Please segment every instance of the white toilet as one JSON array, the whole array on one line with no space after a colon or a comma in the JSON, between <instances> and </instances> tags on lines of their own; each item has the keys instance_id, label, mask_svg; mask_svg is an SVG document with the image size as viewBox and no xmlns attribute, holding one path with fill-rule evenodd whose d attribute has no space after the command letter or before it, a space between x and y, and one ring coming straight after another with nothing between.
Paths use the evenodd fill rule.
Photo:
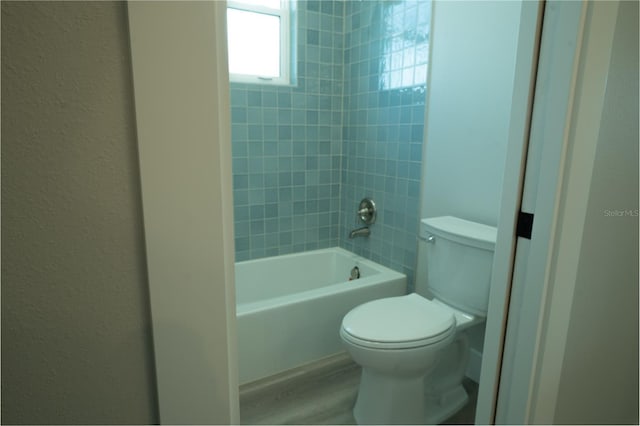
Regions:
<instances>
[{"instance_id":1,"label":"white toilet","mask_svg":"<svg viewBox=\"0 0 640 426\"><path fill-rule=\"evenodd\" d=\"M408 295L374 300L352 309L343 319L340 334L345 345L355 362L362 366L362 375L357 400L353 411L357 424L437 424L445 420L465 405L468 397L462 385L469 357L468 339L464 330L483 321L486 315L492 264L497 228L449 216L421 220L418 254L420 259L416 279L416 292Z\"/></svg>"}]
</instances>

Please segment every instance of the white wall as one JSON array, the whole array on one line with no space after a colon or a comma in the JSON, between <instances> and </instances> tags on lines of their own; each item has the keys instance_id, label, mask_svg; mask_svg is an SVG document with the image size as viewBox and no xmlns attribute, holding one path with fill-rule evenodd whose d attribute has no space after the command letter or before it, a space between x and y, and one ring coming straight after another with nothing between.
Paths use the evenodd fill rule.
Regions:
<instances>
[{"instance_id":1,"label":"white wall","mask_svg":"<svg viewBox=\"0 0 640 426\"><path fill-rule=\"evenodd\" d=\"M434 5L426 127L425 169L423 182L422 217L453 215L491 225L497 224L509 126L521 6L521 2L436 1Z\"/></svg>"},{"instance_id":2,"label":"white wall","mask_svg":"<svg viewBox=\"0 0 640 426\"><path fill-rule=\"evenodd\" d=\"M560 380L554 423L619 423L638 423L638 236L638 113L638 2L623 2L619 5L610 66L606 82L606 93L591 182L575 286Z\"/></svg>"},{"instance_id":3,"label":"white wall","mask_svg":"<svg viewBox=\"0 0 640 426\"><path fill-rule=\"evenodd\" d=\"M493 226L497 226L512 106L521 9L521 2L485 1L434 1L425 129L425 143L421 217L452 215ZM472 353L469 376L479 381L480 358L484 337L484 324L469 330ZM424 259L418 259L419 269Z\"/></svg>"}]
</instances>

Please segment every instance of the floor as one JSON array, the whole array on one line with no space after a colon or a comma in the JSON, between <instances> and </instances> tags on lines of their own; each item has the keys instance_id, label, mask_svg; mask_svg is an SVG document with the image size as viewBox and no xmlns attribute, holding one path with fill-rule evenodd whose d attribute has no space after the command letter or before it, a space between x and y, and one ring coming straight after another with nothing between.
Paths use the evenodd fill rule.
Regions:
<instances>
[{"instance_id":1,"label":"floor","mask_svg":"<svg viewBox=\"0 0 640 426\"><path fill-rule=\"evenodd\" d=\"M289 424L340 425L355 425L351 411L355 402L360 378L360 368L346 357L340 356L327 360L322 364L302 368L286 373L281 376L243 386L240 390L240 410L241 424L260 424L283 425ZM462 383L470 396L468 405L443 424L474 424L475 408L477 397L477 384L469 379Z\"/></svg>"}]
</instances>

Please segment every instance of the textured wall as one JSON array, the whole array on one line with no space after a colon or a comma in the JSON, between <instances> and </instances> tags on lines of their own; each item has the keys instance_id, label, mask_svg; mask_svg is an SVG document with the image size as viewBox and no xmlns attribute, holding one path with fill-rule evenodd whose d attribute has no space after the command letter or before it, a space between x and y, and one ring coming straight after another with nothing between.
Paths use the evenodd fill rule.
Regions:
<instances>
[{"instance_id":1,"label":"textured wall","mask_svg":"<svg viewBox=\"0 0 640 426\"><path fill-rule=\"evenodd\" d=\"M613 43L611 61L606 83L606 91L591 182L570 319L559 385L554 424L638 424L638 277L638 206L638 153L639 76L638 61L639 43L637 2L620 2Z\"/></svg>"},{"instance_id":2,"label":"textured wall","mask_svg":"<svg viewBox=\"0 0 640 426\"><path fill-rule=\"evenodd\" d=\"M330 0L298 1L296 38L297 82L291 86L231 83L235 234L236 260L243 260L339 245L338 238L342 109L343 63L343 2Z\"/></svg>"},{"instance_id":3,"label":"textured wall","mask_svg":"<svg viewBox=\"0 0 640 426\"><path fill-rule=\"evenodd\" d=\"M2 423L67 423L154 423L157 418L139 181L125 4L104 2L2 2Z\"/></svg>"}]
</instances>

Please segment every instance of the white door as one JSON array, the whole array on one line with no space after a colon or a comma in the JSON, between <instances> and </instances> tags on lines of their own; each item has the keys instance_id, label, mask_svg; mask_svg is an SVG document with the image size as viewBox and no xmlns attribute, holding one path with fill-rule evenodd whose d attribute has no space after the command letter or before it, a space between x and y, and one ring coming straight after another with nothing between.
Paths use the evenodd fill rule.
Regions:
<instances>
[{"instance_id":1,"label":"white door","mask_svg":"<svg viewBox=\"0 0 640 426\"><path fill-rule=\"evenodd\" d=\"M530 130L527 135L528 146L526 151L520 151L518 144L512 144L507 163L514 168L506 173L496 258L494 281L502 294L493 294L496 289L492 288L491 310L485 344L487 348L498 350L495 357L486 356L483 365L477 422L525 423L530 385L529 378L523 371L531 371L536 345L535 337L539 320L542 291L540 272L546 256L546 247L553 231L549 223L549 209L553 209L565 136L565 124L570 114L572 82L574 78L579 32L582 21L582 2L547 2L544 6L544 15L535 78L535 90L530 118ZM533 215L532 239L516 236L519 211ZM496 412L498 391L502 399ZM503 255L508 251L514 256ZM503 349L507 356L502 358Z\"/></svg>"},{"instance_id":2,"label":"white door","mask_svg":"<svg viewBox=\"0 0 640 426\"><path fill-rule=\"evenodd\" d=\"M513 250L514 256L496 256L494 283L484 348L496 351L495 356L484 356L476 423L520 424L537 423L555 424L559 392L582 240L599 135L619 4L615 2L577 2L547 1L545 5L535 89L524 177L524 188L521 193L516 182L521 174L517 166L525 164L524 156L515 142L510 145L508 162L502 206L497 251ZM530 238L513 237L516 233L516 214L520 211L534 214ZM636 253L636 281L625 294L637 298L637 257ZM637 105L637 62L635 67L636 93L626 105ZM629 211L637 211L637 182L635 184L635 202ZM633 179L633 161L626 172ZM625 264L633 271L633 259ZM627 150L633 155L633 140ZM521 196L519 210L513 207ZM637 158L637 121L636 134L635 158ZM637 379L635 397L637 421ZM637 21L635 55L637 59ZM634 318L632 305L629 317ZM635 340L637 361L637 332Z\"/></svg>"}]
</instances>

